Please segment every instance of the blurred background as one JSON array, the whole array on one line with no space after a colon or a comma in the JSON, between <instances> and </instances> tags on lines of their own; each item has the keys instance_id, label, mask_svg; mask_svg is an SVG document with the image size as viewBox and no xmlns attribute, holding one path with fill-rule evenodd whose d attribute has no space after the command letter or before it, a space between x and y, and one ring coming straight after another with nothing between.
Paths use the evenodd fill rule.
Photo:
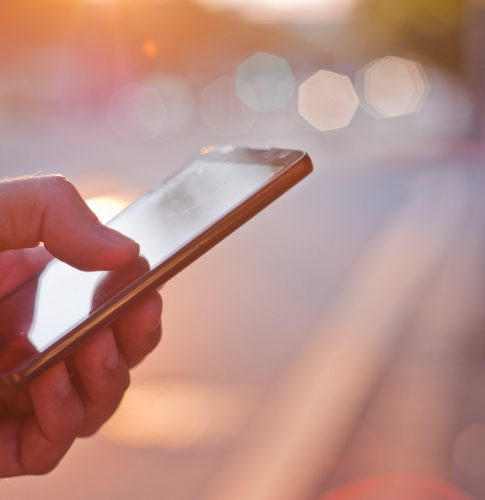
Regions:
<instances>
[{"instance_id":1,"label":"blurred background","mask_svg":"<svg viewBox=\"0 0 485 500\"><path fill-rule=\"evenodd\" d=\"M0 9L0 175L6 177L44 172L68 175L103 221L192 159L205 145L225 143L303 149L313 157L316 173L165 286L164 339L157 351L133 372L133 384L116 416L97 436L76 443L62 464L48 476L1 480L0 495L4 500L43 499L186 500L485 499L485 173L483 169L485 128L485 2L478 0L45 0L1 0Z\"/></svg>"}]
</instances>

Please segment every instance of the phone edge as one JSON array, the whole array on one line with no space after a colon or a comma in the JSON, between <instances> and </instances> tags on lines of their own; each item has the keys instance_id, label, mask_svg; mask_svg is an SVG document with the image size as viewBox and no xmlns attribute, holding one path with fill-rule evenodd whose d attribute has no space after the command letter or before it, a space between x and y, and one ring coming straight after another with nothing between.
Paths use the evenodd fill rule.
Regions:
<instances>
[{"instance_id":1,"label":"phone edge","mask_svg":"<svg viewBox=\"0 0 485 500\"><path fill-rule=\"evenodd\" d=\"M112 323L120 314L144 294L157 289L242 226L248 221L275 201L310 174L314 169L308 153L301 152L302 156L261 189L246 200L236 209L229 212L214 224L193 239L190 244L182 248L161 265L150 272L147 280L145 274L142 279L135 280L129 287L113 297L87 321L76 327L67 335L60 339L45 351L34 363L28 362L20 367L14 372L0 375L0 394L11 394L26 385L42 372L63 359L65 355L69 355L82 341L88 338L101 328Z\"/></svg>"}]
</instances>

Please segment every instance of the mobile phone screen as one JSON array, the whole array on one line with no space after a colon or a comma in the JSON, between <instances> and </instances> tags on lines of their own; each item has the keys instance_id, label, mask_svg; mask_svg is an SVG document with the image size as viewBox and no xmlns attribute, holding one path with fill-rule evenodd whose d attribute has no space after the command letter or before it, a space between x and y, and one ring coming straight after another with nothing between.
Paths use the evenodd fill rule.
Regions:
<instances>
[{"instance_id":1,"label":"mobile phone screen","mask_svg":"<svg viewBox=\"0 0 485 500\"><path fill-rule=\"evenodd\" d=\"M38 353L47 349L99 308L111 297L125 288L135 279L156 268L205 230L244 202L248 198L267 184L295 159L294 152L278 150L257 151L237 149L231 152L217 151L200 157L190 165L164 182L156 189L136 201L108 224L140 244L140 256L138 260L123 270L107 272L83 272L57 260L50 262L38 278L26 284L0 302L0 344L6 340L19 344L25 341Z\"/></svg>"}]
</instances>

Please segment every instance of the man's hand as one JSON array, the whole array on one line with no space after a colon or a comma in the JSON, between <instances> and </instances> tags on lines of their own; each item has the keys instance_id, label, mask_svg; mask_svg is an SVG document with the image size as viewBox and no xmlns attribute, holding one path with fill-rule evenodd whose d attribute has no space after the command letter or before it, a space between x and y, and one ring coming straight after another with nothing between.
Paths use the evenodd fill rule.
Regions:
<instances>
[{"instance_id":1,"label":"man's hand","mask_svg":"<svg viewBox=\"0 0 485 500\"><path fill-rule=\"evenodd\" d=\"M161 335L161 297L154 292L142 299L111 326L103 329L85 342L76 350L71 359L76 374L71 380L64 362L60 363L31 383L29 387L12 398L0 400L0 477L46 473L54 468L78 436L87 436L97 431L116 409L129 383L129 369L142 360L159 342ZM65 178L56 175L0 181L0 298L43 268L52 255L80 269L87 270L115 270L134 261L138 257L139 247L135 242L102 225L88 208L76 190ZM36 248L42 241L46 249Z\"/></svg>"}]
</instances>

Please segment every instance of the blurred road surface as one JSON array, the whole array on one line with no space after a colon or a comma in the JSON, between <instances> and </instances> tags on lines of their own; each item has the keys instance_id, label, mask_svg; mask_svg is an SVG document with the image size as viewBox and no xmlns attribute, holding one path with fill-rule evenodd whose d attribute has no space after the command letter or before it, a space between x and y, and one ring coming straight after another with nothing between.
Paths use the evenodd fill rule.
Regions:
<instances>
[{"instance_id":1,"label":"blurred road surface","mask_svg":"<svg viewBox=\"0 0 485 500\"><path fill-rule=\"evenodd\" d=\"M264 124L237 140L238 144L273 145L308 150L317 171L308 179L165 286L164 341L154 354L133 373L133 386L118 417L100 435L78 443L56 471L45 477L4 480L0 486L1 498L17 500L33 497L52 500L104 499L175 500L211 499L256 500L316 498L321 493L368 475L410 474L442 478L482 499L485 494L485 451L473 447L477 439L485 440L483 303L485 282L485 176L478 157L453 155L441 150L419 146L414 151L399 144L367 144L363 131L320 135L303 127L271 135ZM131 146L124 143L100 121L88 122L84 118L76 125L52 122L48 127L4 126L0 159L2 177L39 172L60 172L72 179L86 197L108 195L129 201L187 162L204 144L223 141L198 125L178 139ZM400 124L397 136L410 126Z\"/></svg>"}]
</instances>

